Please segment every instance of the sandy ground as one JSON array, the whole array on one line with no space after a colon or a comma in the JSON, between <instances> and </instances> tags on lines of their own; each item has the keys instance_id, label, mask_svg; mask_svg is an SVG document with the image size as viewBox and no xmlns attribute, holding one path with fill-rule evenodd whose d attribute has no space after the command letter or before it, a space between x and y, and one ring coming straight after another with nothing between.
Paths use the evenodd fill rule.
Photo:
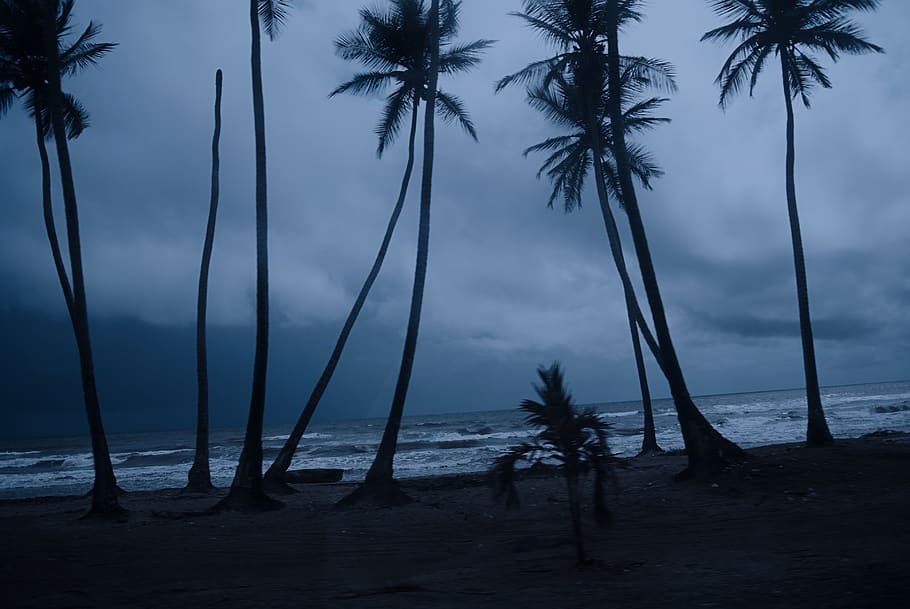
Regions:
<instances>
[{"instance_id":1,"label":"sandy ground","mask_svg":"<svg viewBox=\"0 0 910 609\"><path fill-rule=\"evenodd\" d=\"M599 560L585 567L576 567L562 479L544 474L519 481L521 509L508 511L493 502L484 476L461 476L408 481L402 487L417 501L399 508L359 507L334 511L331 505L354 487L349 483L305 486L279 511L260 514L223 513L210 516L177 515L210 507L218 497L179 497L176 490L129 494L122 499L131 516L125 524L79 520L88 503L84 498L37 499L0 502L0 606L5 608L212 607L220 608L489 607L708 607L905 608L910 587L910 444L905 436L840 441L835 448L810 450L792 444L750 450L751 459L710 479L675 484L670 478L684 465L684 456L661 456L632 459L609 494L616 524L608 530L595 529L588 512L586 526L589 555Z\"/></svg>"}]
</instances>

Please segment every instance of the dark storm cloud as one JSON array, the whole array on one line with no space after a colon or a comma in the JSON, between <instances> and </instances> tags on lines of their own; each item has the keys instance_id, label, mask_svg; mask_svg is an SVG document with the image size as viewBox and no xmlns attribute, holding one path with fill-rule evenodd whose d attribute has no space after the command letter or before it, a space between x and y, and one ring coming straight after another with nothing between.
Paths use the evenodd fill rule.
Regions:
<instances>
[{"instance_id":1,"label":"dark storm cloud","mask_svg":"<svg viewBox=\"0 0 910 609\"><path fill-rule=\"evenodd\" d=\"M427 410L511 405L525 395L534 365L562 359L580 400L634 398L636 388L622 297L592 191L573 215L545 208L550 185L533 177L542 158L522 158L521 151L555 132L526 106L520 89L493 95L492 82L549 52L539 39L507 12L521 8L518 0L464 1L461 39L497 38L478 70L442 81L445 89L462 97L477 125L479 144L451 125L438 128L429 270L418 362L408 408ZM66 85L91 111L94 124L72 147L81 218L90 310L100 324L121 320L174 332L193 323L199 257L207 211L214 70L225 70L221 200L210 287L210 321L217 327L249 331L254 309L253 155L247 14L243 4L211 0L181 3L177 19L173 3L79 0L77 23L103 22L102 39L120 43L113 53ZM730 49L698 43L701 33L719 24L706 2L653 1L646 4L646 20L627 31L626 51L670 59L677 67L680 89L661 112L674 121L642 138L667 173L640 200L676 343L693 391L705 393L801 385L801 367L784 188L784 110L775 72L771 67L752 98L743 95L722 113L713 79ZM401 140L378 161L373 131L383 100L327 95L358 68L333 56L333 37L357 25L359 2L298 2L282 35L263 49L268 144L272 305L275 336L293 336L308 357L284 349L274 353L270 395L307 391L373 259L397 192L406 152ZM822 382L828 384L906 377L910 366L910 263L907 259L906 227L910 225L910 153L904 108L910 106L910 51L905 34L910 5L890 1L874 14L858 16L872 39L887 49L886 56L846 57L829 71L836 88L816 91L812 110L797 109L797 183ZM0 194L5 218L0 227L0 310L62 316L62 304L40 217L40 176L32 127L18 106L0 121ZM419 179L416 175L398 231L355 335L358 345L339 381L358 390L329 400L360 403L364 412L381 416L395 377L413 273ZM652 370L657 394L665 385Z\"/></svg>"}]
</instances>

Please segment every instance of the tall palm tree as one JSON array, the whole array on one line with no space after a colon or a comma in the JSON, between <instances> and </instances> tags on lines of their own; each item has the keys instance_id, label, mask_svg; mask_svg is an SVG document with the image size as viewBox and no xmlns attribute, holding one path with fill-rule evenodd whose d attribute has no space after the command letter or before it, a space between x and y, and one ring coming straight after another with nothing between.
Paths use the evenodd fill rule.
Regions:
<instances>
[{"instance_id":1,"label":"tall palm tree","mask_svg":"<svg viewBox=\"0 0 910 609\"><path fill-rule=\"evenodd\" d=\"M411 500L399 489L393 475L393 463L402 416L415 356L425 283L429 246L430 213L435 141L435 118L438 78L440 67L440 43L441 21L457 22L457 14L460 3L449 0L431 0L427 21L429 22L427 44L429 51L427 66L424 124L424 141L417 256L409 317L399 374L389 415L377 453L362 485L340 501L338 505L347 505L367 500L386 505L406 503ZM446 26L458 29L456 25ZM441 3L445 10L440 10Z\"/></svg>"},{"instance_id":2,"label":"tall palm tree","mask_svg":"<svg viewBox=\"0 0 910 609\"><path fill-rule=\"evenodd\" d=\"M592 142L584 112L584 97L577 87L570 85L560 74L549 87L539 86L529 91L528 102L558 126L571 130L570 134L550 138L525 150L525 157L531 152L544 151L550 154L538 173L538 178L545 171L553 184L553 190L548 203L549 208L561 194L564 199L564 208L567 213L581 206L583 186L592 164ZM630 282L618 231L608 201L600 201L610 247L623 285L634 355L642 397L644 420L641 454L662 452L657 442L652 407L636 317L638 303ZM607 180L598 191L599 196L606 194L621 203L608 121L605 115L606 104L599 102L597 115L600 119L599 137L607 156L601 160ZM664 98L649 98L627 106L624 112L626 130L644 130L670 119L652 117L649 112L664 102ZM640 147L629 150L633 172L645 188L650 188L650 178L659 177L663 173ZM630 70L625 71L623 93L630 95L647 84ZM605 91L600 100L607 98ZM646 324L643 329L650 334Z\"/></svg>"},{"instance_id":3,"label":"tall palm tree","mask_svg":"<svg viewBox=\"0 0 910 609\"><path fill-rule=\"evenodd\" d=\"M49 114L49 90L45 74L47 59L45 55L40 13L43 9L38 3L4 0L0 4L0 116L10 109L17 97L24 100L25 109L35 122L37 144L42 168L42 201L44 221L54 263L68 312L72 322L73 308L72 290L61 252L52 208L50 165L45 140L53 138ZM70 75L84 67L94 64L117 45L109 43L94 43L94 39L100 32L100 26L91 23L75 42L65 47L61 46L60 55L63 73ZM64 120L68 139L78 138L89 124L89 114L74 96L64 93ZM58 35L62 46L65 23L58 23Z\"/></svg>"},{"instance_id":4,"label":"tall palm tree","mask_svg":"<svg viewBox=\"0 0 910 609\"><path fill-rule=\"evenodd\" d=\"M42 183L45 226L76 340L79 357L84 399L91 439L95 476L89 515L120 518L125 514L117 499L117 487L102 421L94 373L82 263L77 203L67 140L79 135L87 125L87 113L75 98L62 92L61 77L97 62L100 57L115 47L111 43L92 43L101 27L91 23L73 44L67 45L63 40L71 28L74 0L1 0L0 5L0 84L0 115L8 109L16 95L25 95L27 109L34 119L42 169ZM52 133L55 141L63 193L72 284L70 284L60 250L51 207L49 161L43 139Z\"/></svg>"},{"instance_id":5,"label":"tall palm tree","mask_svg":"<svg viewBox=\"0 0 910 609\"><path fill-rule=\"evenodd\" d=\"M511 84L534 83L549 87L558 76L563 75L584 93L586 120L593 138L592 157L596 185L600 189L604 187L603 144L599 138L598 100L606 89L608 94L607 115L609 119L621 198L628 219L645 290L651 311L660 354L658 360L670 386L688 457L688 467L679 477L717 470L727 459L742 456L741 449L718 433L703 416L692 400L673 346L632 180L632 172L626 144L622 106L621 75L626 69L645 77L655 84L661 83L661 74L653 69L653 61L621 56L618 47L619 26L642 19L638 7L640 0L523 0L524 12L517 14L557 50L552 57L532 63L497 83L497 91Z\"/></svg>"},{"instance_id":6,"label":"tall palm tree","mask_svg":"<svg viewBox=\"0 0 910 609\"><path fill-rule=\"evenodd\" d=\"M197 349L197 430L194 462L188 473L188 481L184 491L210 493L214 488L211 479L209 457L208 379L206 329L208 277L214 241L219 195L219 147L221 124L222 71L217 69L215 82L214 129L212 149L211 197L201 264L197 301L196 345Z\"/></svg>"},{"instance_id":7,"label":"tall palm tree","mask_svg":"<svg viewBox=\"0 0 910 609\"><path fill-rule=\"evenodd\" d=\"M406 197L413 168L419 104L427 99L427 67L429 55L426 9L422 0L392 0L389 10L361 9L361 28L336 39L336 50L342 58L362 63L373 70L355 76L332 91L330 97L344 92L369 96L393 85L394 89L387 97L383 115L375 130L379 140L377 154L380 158L385 150L394 140L406 116L410 112L410 124L407 162L398 197L374 262L350 311L328 361L292 431L275 460L266 473L266 481L279 483L288 469L301 439L332 377L350 334L383 263ZM480 53L491 45L492 41L480 40L469 43L453 44L452 40L457 33L457 18L442 18L440 25L440 45L439 72L446 74L468 71L480 61ZM477 137L473 124L458 97L437 90L436 107L443 119L457 121L476 142ZM456 17L457 5L448 1L443 10Z\"/></svg>"},{"instance_id":8,"label":"tall palm tree","mask_svg":"<svg viewBox=\"0 0 910 609\"><path fill-rule=\"evenodd\" d=\"M526 422L540 430L533 440L513 447L496 459L492 469L495 497L505 496L506 507L518 506L517 492L514 483L514 469L519 460L535 464L555 459L566 480L569 505L577 562L583 565L587 560L582 532L581 508L581 493L585 475L594 472L593 497L595 519L599 526L606 526L613 520L604 500L606 480L612 475L613 458L607 443L608 424L602 421L593 409L578 410L565 384L559 365L554 363L550 368L537 368L542 384L534 388L542 401L524 400L519 408L526 413Z\"/></svg>"},{"instance_id":9,"label":"tall palm tree","mask_svg":"<svg viewBox=\"0 0 910 609\"><path fill-rule=\"evenodd\" d=\"M250 407L243 448L229 493L216 507L220 509L257 510L275 509L283 505L265 495L262 486L262 431L265 405L269 328L268 238L267 217L267 183L264 104L262 80L260 20L267 35L274 40L287 18L290 0L250 0L249 11L251 34L251 64L256 164L256 240L257 246L256 275L256 342Z\"/></svg>"},{"instance_id":10,"label":"tall palm tree","mask_svg":"<svg viewBox=\"0 0 910 609\"><path fill-rule=\"evenodd\" d=\"M809 94L816 83L827 89L833 85L812 52L824 52L836 63L841 53L858 54L873 52L882 53L882 48L866 40L862 30L846 16L851 11L872 11L880 5L879 0L711 0L712 7L719 16L734 21L705 33L701 40L722 41L736 40L740 43L725 62L716 80L721 89L720 104L724 109L732 97L748 84L750 96L769 57L776 55L780 61L783 90L787 115L786 138L786 194L794 261L808 410L806 439L809 446L831 445L833 439L826 421L820 395L810 314L804 253L796 199L795 173L794 113L792 100L798 96L805 106L809 107Z\"/></svg>"}]
</instances>

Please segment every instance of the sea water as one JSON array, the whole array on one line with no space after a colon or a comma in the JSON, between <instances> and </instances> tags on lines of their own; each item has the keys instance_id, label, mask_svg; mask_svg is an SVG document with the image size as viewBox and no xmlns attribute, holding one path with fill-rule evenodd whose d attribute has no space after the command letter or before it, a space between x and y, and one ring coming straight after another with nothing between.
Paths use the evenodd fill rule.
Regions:
<instances>
[{"instance_id":1,"label":"sea water","mask_svg":"<svg viewBox=\"0 0 910 609\"><path fill-rule=\"evenodd\" d=\"M499 453L529 438L536 432L525 424L521 411L507 410L404 417L395 458L395 471L397 478L486 471ZM85 493L93 481L92 458L87 437L0 441L0 499ZM804 389L708 396L694 399L703 413L720 432L743 447L799 441L805 437L806 401ZM182 487L193 459L194 431L183 431L109 435L110 453L119 485L127 491ZM822 398L829 426L835 437L856 437L883 430L910 432L910 381L822 388ZM342 468L346 480L361 480L373 460L385 423L382 419L313 424L301 441L291 468ZM610 425L610 450L623 456L634 456L641 446L643 421L640 401L591 404ZM210 465L214 484L229 486L245 436L242 429L214 430L210 436ZM663 399L653 401L658 443L665 449L683 448L672 401ZM287 438L291 426L266 428L263 438L264 460L267 467Z\"/></svg>"}]
</instances>

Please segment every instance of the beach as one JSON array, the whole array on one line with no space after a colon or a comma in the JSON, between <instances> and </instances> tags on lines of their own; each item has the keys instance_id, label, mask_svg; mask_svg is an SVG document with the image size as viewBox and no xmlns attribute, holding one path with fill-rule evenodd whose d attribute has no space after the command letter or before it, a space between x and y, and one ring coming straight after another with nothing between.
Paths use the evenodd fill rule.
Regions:
<instances>
[{"instance_id":1,"label":"beach","mask_svg":"<svg viewBox=\"0 0 910 609\"><path fill-rule=\"evenodd\" d=\"M89 504L83 497L50 497L0 501L0 528L5 548L0 579L6 608L118 607L520 607L903 607L910 585L906 573L910 543L910 439L905 433L880 433L817 450L787 443L750 449L750 458L706 479L674 483L673 474L684 468L684 455L636 457L622 462L608 496L615 523L611 528L597 529L586 504L585 533L591 564L576 566L563 480L549 471L526 475L517 485L522 507L510 511L493 501L487 478L480 473L407 479L401 486L415 501L397 509L362 506L339 510L332 505L355 486L350 482L300 486L298 494L281 497L287 506L275 512L201 514L217 501L217 496L180 496L177 489L133 492L121 497L130 517L122 524L80 519Z\"/></svg>"}]
</instances>

